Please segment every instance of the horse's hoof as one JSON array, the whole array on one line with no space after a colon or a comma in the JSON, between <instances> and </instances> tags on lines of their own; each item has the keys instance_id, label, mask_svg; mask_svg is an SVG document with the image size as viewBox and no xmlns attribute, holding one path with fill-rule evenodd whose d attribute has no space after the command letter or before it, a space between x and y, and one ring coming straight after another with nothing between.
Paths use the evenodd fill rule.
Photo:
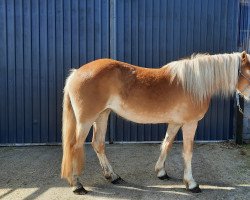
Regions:
<instances>
[{"instance_id":1,"label":"horse's hoof","mask_svg":"<svg viewBox=\"0 0 250 200\"><path fill-rule=\"evenodd\" d=\"M170 178L167 174L167 172L165 175L158 177L160 180L165 180L165 179L169 180Z\"/></svg>"},{"instance_id":2,"label":"horse's hoof","mask_svg":"<svg viewBox=\"0 0 250 200\"><path fill-rule=\"evenodd\" d=\"M198 183L197 186L191 189L189 189L187 190L193 193L201 193L202 192L201 189L200 190Z\"/></svg>"},{"instance_id":3,"label":"horse's hoof","mask_svg":"<svg viewBox=\"0 0 250 200\"><path fill-rule=\"evenodd\" d=\"M118 177L118 178L110 182L113 184L121 184L126 182L120 177Z\"/></svg>"},{"instance_id":4,"label":"horse's hoof","mask_svg":"<svg viewBox=\"0 0 250 200\"><path fill-rule=\"evenodd\" d=\"M85 195L88 191L84 189L82 185L78 187L73 190L73 193L77 195Z\"/></svg>"}]
</instances>

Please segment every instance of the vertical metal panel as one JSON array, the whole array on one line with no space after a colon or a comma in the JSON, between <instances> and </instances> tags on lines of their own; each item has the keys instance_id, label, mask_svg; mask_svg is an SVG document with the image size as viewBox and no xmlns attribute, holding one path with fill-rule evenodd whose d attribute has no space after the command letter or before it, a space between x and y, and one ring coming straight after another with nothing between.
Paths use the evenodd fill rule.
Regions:
<instances>
[{"instance_id":1,"label":"vertical metal panel","mask_svg":"<svg viewBox=\"0 0 250 200\"><path fill-rule=\"evenodd\" d=\"M23 80L24 82L23 71L23 41L23 7L22 2L22 0L15 1L15 28L16 32L15 36L16 46L15 52L16 50L16 103L16 118L17 122L16 127L17 127L16 140L17 143L23 143L24 141L24 132L25 134L24 125L24 119L23 115L24 111L24 95Z\"/></svg>"},{"instance_id":2,"label":"vertical metal panel","mask_svg":"<svg viewBox=\"0 0 250 200\"><path fill-rule=\"evenodd\" d=\"M116 52L112 56L113 58L145 67L157 68L170 61L179 59L190 55L195 52L211 53L211 54L237 51L237 23L239 11L238 7L239 1L228 0L224 1L207 0L201 1L188 0L148 1L130 0L126 1L122 0L116 0L114 10L116 18L114 27L111 31L112 38ZM232 100L215 97L212 101L209 109L205 117L199 124L196 139L201 140L220 140L231 139L232 135L231 125L233 123L232 118ZM153 125L137 125L124 121L118 116L115 122L115 133L114 140L119 141L128 141L135 140L139 141L154 140L162 140L165 133L165 126ZM135 52L137 59L132 59ZM180 134L177 139L182 139Z\"/></svg>"},{"instance_id":3,"label":"vertical metal panel","mask_svg":"<svg viewBox=\"0 0 250 200\"><path fill-rule=\"evenodd\" d=\"M31 108L32 116L32 142L36 143L40 142L40 134L41 136L40 127L40 123L41 125L40 118L40 50L39 52L40 47L39 36L40 38L39 19L39 2L37 1L31 1L31 8L32 12L31 19L31 28L32 32L31 37L32 43L31 50L32 48L31 54L32 64L31 62L32 70L32 110ZM13 54L9 54L10 57Z\"/></svg>"},{"instance_id":4,"label":"vertical metal panel","mask_svg":"<svg viewBox=\"0 0 250 200\"><path fill-rule=\"evenodd\" d=\"M8 55L7 32L7 6L6 2L2 2L1 4L0 2L0 28L1 26L0 33L1 42L0 49L0 77L0 106L0 136L1 140L4 144L8 142L8 92L8 70L7 66L8 60L7 53Z\"/></svg>"},{"instance_id":5,"label":"vertical metal panel","mask_svg":"<svg viewBox=\"0 0 250 200\"><path fill-rule=\"evenodd\" d=\"M39 96L41 101L40 102L40 119L41 127L40 132L41 130L40 142L44 143L49 141L48 138L48 132L49 134L48 125L48 53L47 55L48 49L48 39L47 35L48 31L47 21L48 23L47 12L47 0L42 0L44 1L39 1L39 23L40 35L39 39L40 47L40 56L39 54L40 60L40 64L39 62L40 68L40 86L39 91L40 89L40 94Z\"/></svg>"},{"instance_id":6,"label":"vertical metal panel","mask_svg":"<svg viewBox=\"0 0 250 200\"><path fill-rule=\"evenodd\" d=\"M24 33L23 37L24 61L24 114L25 112L24 119L24 125L25 129L24 142L29 143L33 142L32 141L32 66L31 53L32 49L31 38L31 1L24 1L23 4L23 29Z\"/></svg>"},{"instance_id":7,"label":"vertical metal panel","mask_svg":"<svg viewBox=\"0 0 250 200\"><path fill-rule=\"evenodd\" d=\"M56 133L56 137L57 141L60 141L61 137L61 123L62 115L61 111L62 94L62 90L64 83L64 72L63 68L64 64L63 53L64 52L63 41L64 34L63 27L64 22L63 19L63 1L61 0L56 0L55 3L55 14L56 12L55 21L55 29L55 35L56 33L55 40L55 48L56 54L55 56L56 68L56 114L57 112L56 119L56 126L57 128Z\"/></svg>"},{"instance_id":8,"label":"vertical metal panel","mask_svg":"<svg viewBox=\"0 0 250 200\"><path fill-rule=\"evenodd\" d=\"M57 104L56 99L56 41L56 17L55 8L56 6L55 1L48 1L48 11L47 15L48 23L48 34L47 32L48 38L48 101L48 119L47 117L48 123L48 141L51 142L56 141L57 137L56 132L57 134L56 119L56 108Z\"/></svg>"},{"instance_id":9,"label":"vertical metal panel","mask_svg":"<svg viewBox=\"0 0 250 200\"><path fill-rule=\"evenodd\" d=\"M16 127L16 65L15 36L15 7L14 2L15 1L11 0L7 2L7 52L8 56L7 54L8 61L7 59L8 73L8 123L8 142L13 143L17 142L16 141L17 128Z\"/></svg>"},{"instance_id":10,"label":"vertical metal panel","mask_svg":"<svg viewBox=\"0 0 250 200\"><path fill-rule=\"evenodd\" d=\"M0 3L0 38L1 42L0 49L0 91L1 99L0 106L1 110L0 115L0 143L40 143L61 142L61 123L62 97L64 82L70 68L74 67L77 68L89 61L102 57L109 57L109 0L96 0L92 1L86 0L2 0Z\"/></svg>"}]
</instances>

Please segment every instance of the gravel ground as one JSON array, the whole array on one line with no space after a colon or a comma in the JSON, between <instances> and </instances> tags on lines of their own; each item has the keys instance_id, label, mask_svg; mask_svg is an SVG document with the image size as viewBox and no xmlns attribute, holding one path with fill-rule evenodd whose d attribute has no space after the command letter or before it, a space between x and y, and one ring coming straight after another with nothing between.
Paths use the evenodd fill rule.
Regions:
<instances>
[{"instance_id":1,"label":"gravel ground","mask_svg":"<svg viewBox=\"0 0 250 200\"><path fill-rule=\"evenodd\" d=\"M159 180L154 172L154 166L157 160L159 153L159 144L119 144L107 145L107 153L114 170L127 182L121 185L113 185L105 180L102 174L98 160L91 146L86 144L87 158L85 172L81 177L82 182L86 189L90 191L86 196L77 196L73 194L65 181L60 179L60 165L62 153L60 146L15 147L0 147L0 199L58 199L62 200L67 199L82 199L86 200L95 199L101 200L110 199L146 199L150 200L157 199L250 199L250 145L241 146L241 147L226 143L195 144L193 163L193 175L203 191L199 194L193 194L185 190L182 182L183 170L183 164L181 154L182 144L178 143L174 145L168 158L166 167L171 180Z\"/></svg>"}]
</instances>

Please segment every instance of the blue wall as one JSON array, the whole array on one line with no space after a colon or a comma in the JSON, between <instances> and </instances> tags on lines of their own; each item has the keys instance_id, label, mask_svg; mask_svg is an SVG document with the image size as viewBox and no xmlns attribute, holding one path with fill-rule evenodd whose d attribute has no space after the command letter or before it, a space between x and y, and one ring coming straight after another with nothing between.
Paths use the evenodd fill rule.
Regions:
<instances>
[{"instance_id":1,"label":"blue wall","mask_svg":"<svg viewBox=\"0 0 250 200\"><path fill-rule=\"evenodd\" d=\"M1 98L0 127L0 143L44 143L57 142L61 141L61 123L62 95L65 77L71 67L78 67L88 61L103 57L109 57L109 7L108 0L83 1L57 0L1 0L0 3L0 71L0 94Z\"/></svg>"},{"instance_id":2,"label":"blue wall","mask_svg":"<svg viewBox=\"0 0 250 200\"><path fill-rule=\"evenodd\" d=\"M145 67L159 67L167 62L188 56L194 52L204 52L213 53L237 51L237 42L239 7L239 0L205 0L199 1L189 0L76 0L0 0L0 94L1 98L0 107L0 143L52 143L61 141L61 115L62 91L65 79L71 66L77 68L89 61L103 57L109 57ZM198 129L197 140L222 140L232 138L232 100L228 100L215 98L204 120L201 121ZM108 135L109 139L117 141L135 141L162 140L165 133L165 125L140 125L127 122L112 114L110 129Z\"/></svg>"}]
</instances>

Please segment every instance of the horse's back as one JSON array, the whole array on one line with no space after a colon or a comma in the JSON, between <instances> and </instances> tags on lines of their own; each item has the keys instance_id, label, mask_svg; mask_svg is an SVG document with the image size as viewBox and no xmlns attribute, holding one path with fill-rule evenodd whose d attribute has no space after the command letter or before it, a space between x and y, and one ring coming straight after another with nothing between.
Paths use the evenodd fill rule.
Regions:
<instances>
[{"instance_id":1,"label":"horse's back","mask_svg":"<svg viewBox=\"0 0 250 200\"><path fill-rule=\"evenodd\" d=\"M117 93L121 92L125 95L121 90L127 89L131 89L131 90L135 89L137 85L141 88L145 86L145 87L149 88L160 82L160 80L166 79L164 74L159 73L160 69L152 69L140 67L123 62L118 61L105 58L107 59L99 59L86 64L81 67L75 71L74 75L74 80L71 81L78 85L83 87L98 88L106 91L106 93Z\"/></svg>"}]
</instances>

